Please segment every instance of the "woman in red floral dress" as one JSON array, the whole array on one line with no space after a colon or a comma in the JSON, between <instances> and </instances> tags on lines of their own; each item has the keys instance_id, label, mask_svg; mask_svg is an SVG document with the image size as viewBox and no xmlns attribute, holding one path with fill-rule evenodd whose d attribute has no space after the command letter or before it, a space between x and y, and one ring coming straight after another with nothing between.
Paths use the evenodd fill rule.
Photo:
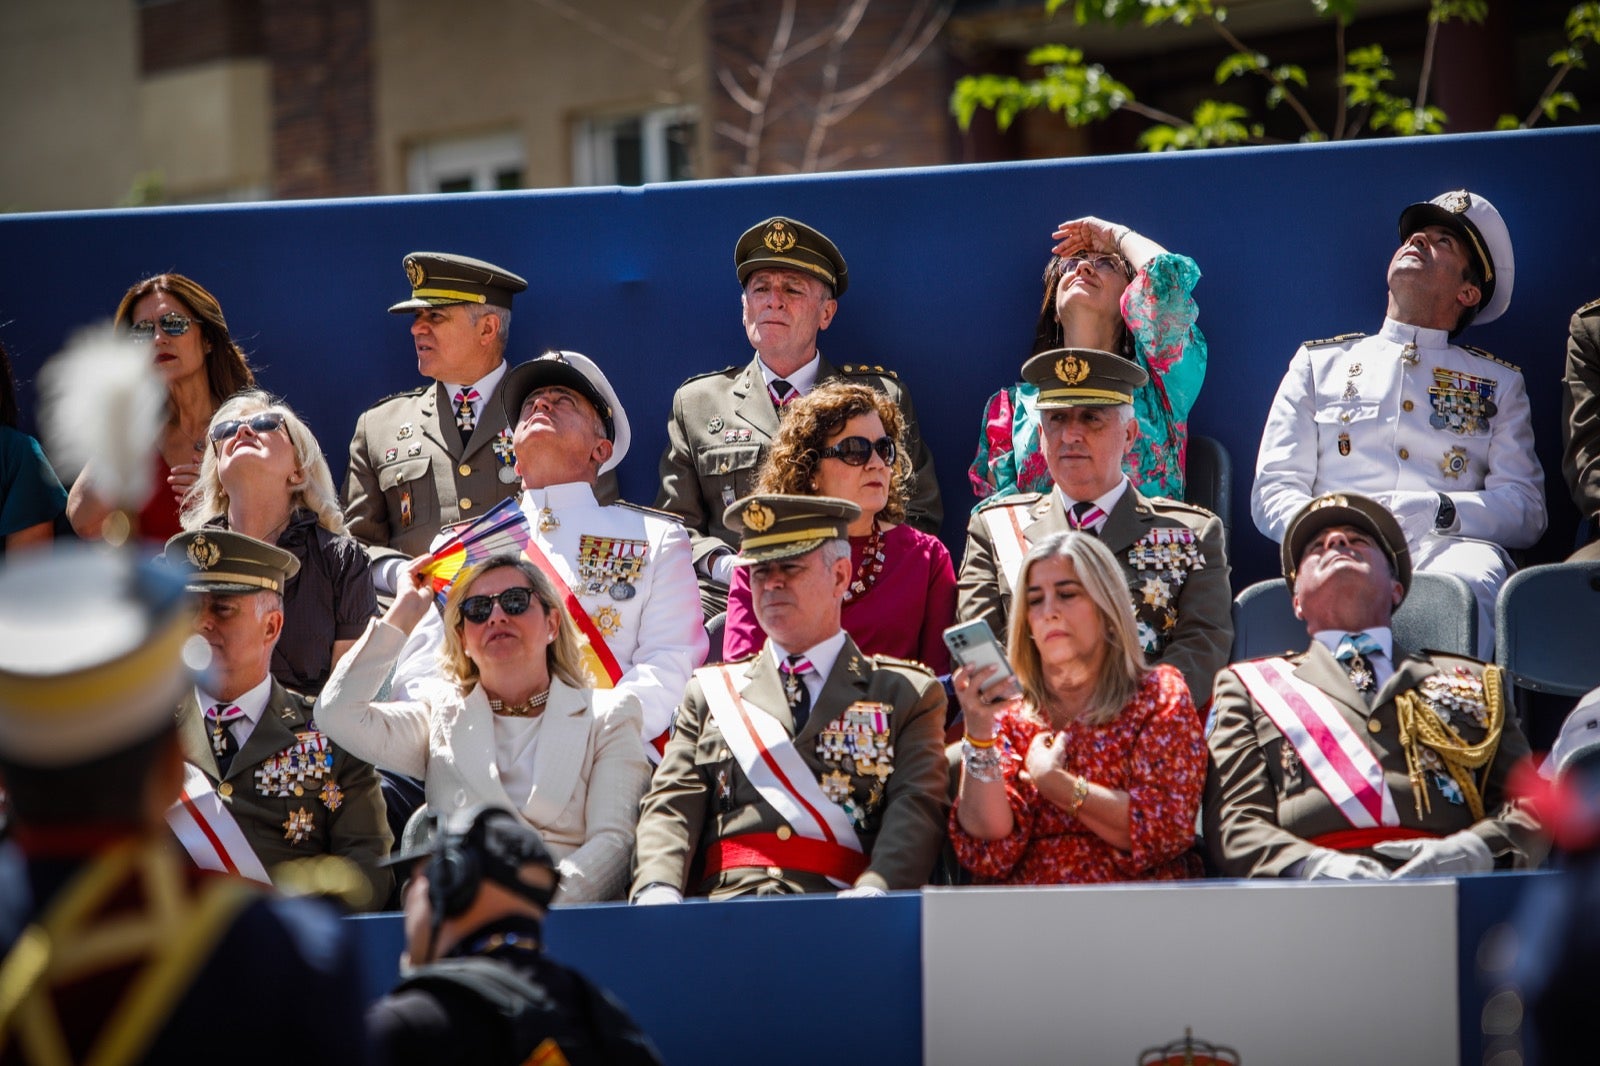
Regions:
<instances>
[{"instance_id":1,"label":"woman in red floral dress","mask_svg":"<svg viewBox=\"0 0 1600 1066\"><path fill-rule=\"evenodd\" d=\"M1202 875L1198 859L1191 850L1206 770L1205 742L1183 677L1171 666L1146 667L1120 569L1111 553L1093 536L1069 531L1041 542L1026 557L1010 617L1009 654L1022 694L1011 699L992 699L981 694L994 668L956 672L953 681L967 722L960 787L949 825L955 855L978 883L1042 884L1184 879Z\"/></svg>"}]
</instances>

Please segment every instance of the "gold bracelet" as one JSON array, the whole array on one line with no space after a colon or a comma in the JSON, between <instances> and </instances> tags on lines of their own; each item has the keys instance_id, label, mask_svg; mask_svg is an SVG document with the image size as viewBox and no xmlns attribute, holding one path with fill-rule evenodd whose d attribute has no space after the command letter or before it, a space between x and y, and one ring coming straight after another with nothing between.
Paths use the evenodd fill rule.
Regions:
<instances>
[{"instance_id":1,"label":"gold bracelet","mask_svg":"<svg viewBox=\"0 0 1600 1066\"><path fill-rule=\"evenodd\" d=\"M1064 812L1067 817L1076 817L1088 795L1089 787L1087 780L1082 775L1076 775L1071 804Z\"/></svg>"},{"instance_id":2,"label":"gold bracelet","mask_svg":"<svg viewBox=\"0 0 1600 1066\"><path fill-rule=\"evenodd\" d=\"M964 733L964 740L974 748L983 749L992 747L998 742L998 734L985 740L980 740L974 737L969 733Z\"/></svg>"}]
</instances>

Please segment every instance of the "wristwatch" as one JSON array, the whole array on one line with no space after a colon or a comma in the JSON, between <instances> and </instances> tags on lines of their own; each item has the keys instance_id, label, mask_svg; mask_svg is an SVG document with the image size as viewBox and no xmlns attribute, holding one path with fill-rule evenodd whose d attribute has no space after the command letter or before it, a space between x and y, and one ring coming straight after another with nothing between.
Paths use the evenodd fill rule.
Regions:
<instances>
[{"instance_id":1,"label":"wristwatch","mask_svg":"<svg viewBox=\"0 0 1600 1066\"><path fill-rule=\"evenodd\" d=\"M1446 493L1438 493L1439 503L1434 523L1434 529L1438 531L1448 530L1456 524L1457 510L1452 500Z\"/></svg>"}]
</instances>

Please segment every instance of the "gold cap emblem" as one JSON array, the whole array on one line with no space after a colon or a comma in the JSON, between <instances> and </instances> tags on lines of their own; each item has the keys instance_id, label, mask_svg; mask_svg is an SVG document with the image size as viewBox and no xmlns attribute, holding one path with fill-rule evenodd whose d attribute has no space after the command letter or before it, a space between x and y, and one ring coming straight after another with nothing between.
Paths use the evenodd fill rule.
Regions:
<instances>
[{"instance_id":1,"label":"gold cap emblem","mask_svg":"<svg viewBox=\"0 0 1600 1066\"><path fill-rule=\"evenodd\" d=\"M1332 506L1343 507L1349 507L1349 502L1346 496L1336 493L1334 494L1327 494L1311 502L1308 506L1307 510L1317 510Z\"/></svg>"},{"instance_id":2,"label":"gold cap emblem","mask_svg":"<svg viewBox=\"0 0 1600 1066\"><path fill-rule=\"evenodd\" d=\"M1076 355L1069 355L1057 360L1055 367L1056 377L1067 385L1076 385L1082 382L1089 374L1089 367L1087 363Z\"/></svg>"},{"instance_id":3,"label":"gold cap emblem","mask_svg":"<svg viewBox=\"0 0 1600 1066\"><path fill-rule=\"evenodd\" d=\"M190 562L199 570L206 570L216 565L221 556L221 549L215 544L209 541L205 536L201 535L196 537L190 544L187 550L187 556Z\"/></svg>"},{"instance_id":4,"label":"gold cap emblem","mask_svg":"<svg viewBox=\"0 0 1600 1066\"><path fill-rule=\"evenodd\" d=\"M797 239L782 221L774 221L767 230L763 238L763 243L766 248L775 253L784 253L793 248Z\"/></svg>"},{"instance_id":5,"label":"gold cap emblem","mask_svg":"<svg viewBox=\"0 0 1600 1066\"><path fill-rule=\"evenodd\" d=\"M758 502L749 505L744 511L742 519L746 527L753 532L760 533L770 528L775 519L774 511L762 504Z\"/></svg>"},{"instance_id":6,"label":"gold cap emblem","mask_svg":"<svg viewBox=\"0 0 1600 1066\"><path fill-rule=\"evenodd\" d=\"M408 279L413 289L422 287L426 279L425 272L416 260L408 257L404 262L404 268Z\"/></svg>"},{"instance_id":7,"label":"gold cap emblem","mask_svg":"<svg viewBox=\"0 0 1600 1066\"><path fill-rule=\"evenodd\" d=\"M1440 199L1440 206L1455 214L1465 214L1471 206L1471 196L1466 190L1459 190L1442 195Z\"/></svg>"}]
</instances>

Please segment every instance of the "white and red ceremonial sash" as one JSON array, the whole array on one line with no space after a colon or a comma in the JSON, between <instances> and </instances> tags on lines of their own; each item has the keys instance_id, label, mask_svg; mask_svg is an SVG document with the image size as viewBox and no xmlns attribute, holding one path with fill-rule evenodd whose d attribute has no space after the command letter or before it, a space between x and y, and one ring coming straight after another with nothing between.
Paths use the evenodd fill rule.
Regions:
<instances>
[{"instance_id":1,"label":"white and red ceremonial sash","mask_svg":"<svg viewBox=\"0 0 1600 1066\"><path fill-rule=\"evenodd\" d=\"M992 507L980 512L993 544L997 567L1000 573L1004 575L1008 584L1014 587L1021 570L1023 560L1029 548L1020 520L1020 514L1026 513L1026 508L1018 505Z\"/></svg>"},{"instance_id":2,"label":"white and red ceremonial sash","mask_svg":"<svg viewBox=\"0 0 1600 1066\"><path fill-rule=\"evenodd\" d=\"M1293 675L1293 665L1280 657L1234 664L1231 668L1289 743L1316 784L1356 828L1400 825L1394 798L1386 784L1383 769L1356 730L1345 719L1326 693Z\"/></svg>"},{"instance_id":3,"label":"white and red ceremonial sash","mask_svg":"<svg viewBox=\"0 0 1600 1066\"><path fill-rule=\"evenodd\" d=\"M805 762L778 720L742 698L730 669L721 665L702 668L695 672L707 700L708 709L749 781L786 822L801 836L841 846L859 853L865 851L844 809L824 794L812 768Z\"/></svg>"},{"instance_id":4,"label":"white and red ceremonial sash","mask_svg":"<svg viewBox=\"0 0 1600 1066\"><path fill-rule=\"evenodd\" d=\"M249 844L237 822L215 791L205 773L191 763L185 763L185 780L179 799L167 811L167 822L198 868L232 873L270 886L271 881L262 863Z\"/></svg>"}]
</instances>

